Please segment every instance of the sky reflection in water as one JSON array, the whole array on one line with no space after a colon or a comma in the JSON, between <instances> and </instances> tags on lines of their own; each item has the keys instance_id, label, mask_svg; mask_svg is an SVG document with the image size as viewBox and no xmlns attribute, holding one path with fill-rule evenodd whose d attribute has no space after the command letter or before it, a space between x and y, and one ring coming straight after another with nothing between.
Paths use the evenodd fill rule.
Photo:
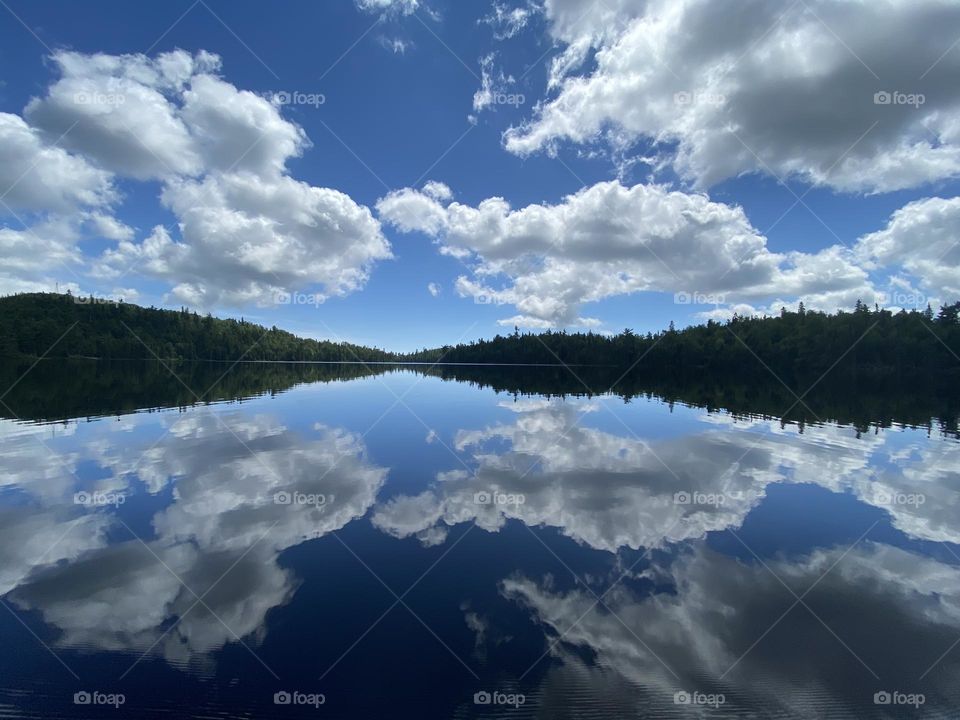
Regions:
<instances>
[{"instance_id":1,"label":"sky reflection in water","mask_svg":"<svg viewBox=\"0 0 960 720\"><path fill-rule=\"evenodd\" d=\"M958 699L960 616L960 443L938 432L897 427L863 433L834 424L798 426L641 400L521 397L405 372L340 382L306 384L274 397L50 424L0 420L0 589L3 599L0 705L14 716L97 716L105 710L72 703L77 690L124 693L125 703L108 716L208 715L274 717L579 717L583 715L657 717L729 716L949 717ZM275 691L324 694L323 707L275 705ZM891 705L875 704L875 692L903 693ZM475 692L499 692L490 705L476 704ZM894 703L920 694L922 708Z\"/></svg>"}]
</instances>

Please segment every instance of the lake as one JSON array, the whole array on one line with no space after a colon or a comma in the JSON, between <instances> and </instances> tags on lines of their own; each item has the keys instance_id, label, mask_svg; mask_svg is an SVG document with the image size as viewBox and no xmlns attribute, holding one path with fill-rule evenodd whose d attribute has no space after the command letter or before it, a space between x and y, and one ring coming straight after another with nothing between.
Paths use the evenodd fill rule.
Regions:
<instances>
[{"instance_id":1,"label":"lake","mask_svg":"<svg viewBox=\"0 0 960 720\"><path fill-rule=\"evenodd\" d=\"M599 370L540 369L178 364L171 371L153 364L48 361L6 370L0 416L0 594L0 717L383 718L689 718L821 718L956 717L960 693L960 445L953 409L847 391L797 401L782 389L614 388Z\"/></svg>"}]
</instances>

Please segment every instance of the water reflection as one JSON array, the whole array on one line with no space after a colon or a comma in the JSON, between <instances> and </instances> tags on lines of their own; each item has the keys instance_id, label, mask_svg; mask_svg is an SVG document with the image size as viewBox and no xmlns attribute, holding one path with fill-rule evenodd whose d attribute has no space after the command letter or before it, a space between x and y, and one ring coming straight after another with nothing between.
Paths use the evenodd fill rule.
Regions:
<instances>
[{"instance_id":1,"label":"water reflection","mask_svg":"<svg viewBox=\"0 0 960 720\"><path fill-rule=\"evenodd\" d=\"M439 473L429 489L414 496L402 495L378 504L371 521L393 537L418 536L426 545L442 541L449 526L470 521L493 533L513 518L533 527L544 525L558 528L567 536L599 550L651 547L703 537L709 532L739 527L749 512L762 500L770 483L813 483L838 493L851 492L861 501L889 512L896 527L919 539L960 542L957 525L960 482L960 445L943 442L932 446L918 441L894 448L887 432L859 436L854 430L833 425L807 426L804 431L772 421L735 419L725 414L701 418L707 422L688 434L657 439L643 438L624 426L618 434L587 426L583 417L601 413L598 402L527 400L500 404L515 415L514 422L455 432L454 449L471 454L464 466Z\"/></svg>"},{"instance_id":2,"label":"water reflection","mask_svg":"<svg viewBox=\"0 0 960 720\"><path fill-rule=\"evenodd\" d=\"M945 657L929 674L923 676L960 632L960 569L892 547L866 541L854 548L819 549L802 559L743 562L698 545L666 566L647 571L666 591L651 592L649 586L636 590L617 584L598 605L595 593L580 589L562 591L552 588L550 579L538 580L520 575L503 580L501 590L505 597L527 609L547 634L550 651L564 669L551 671L567 675L571 666L587 676L581 686L592 684L598 673L613 672L639 691L644 712L675 713L674 693L681 690L725 694L724 715L761 710L765 717L873 716L873 693L894 690L925 694L931 705L923 713L947 717L947 707L937 707L933 699L956 698L960 658Z\"/></svg>"},{"instance_id":3,"label":"water reflection","mask_svg":"<svg viewBox=\"0 0 960 720\"><path fill-rule=\"evenodd\" d=\"M304 691L327 691L344 704L326 709L331 717L392 715L391 693L408 693L421 716L477 716L489 709L471 702L480 687L525 693L530 701L514 715L691 717L704 710L673 702L676 691L720 692L727 699L718 716L884 717L872 694L885 689L926 694L925 714L948 717L960 691L960 651L950 652L960 632L960 443L935 420L922 429L798 423L612 397L511 397L423 375L395 373L334 383L291 384L284 395L45 425L0 420L0 596L18 619L85 674L95 660L115 660L103 682L125 687L136 677L128 717L168 713L270 716L272 693L297 676ZM72 695L45 648L19 625L10 624L15 649L0 652L0 671L27 696ZM167 672L176 674L176 692L151 696L148 688ZM114 498L114 502L77 504L78 496ZM398 395L411 405L390 412ZM397 643L398 631L418 634Z\"/></svg>"},{"instance_id":4,"label":"water reflection","mask_svg":"<svg viewBox=\"0 0 960 720\"><path fill-rule=\"evenodd\" d=\"M96 441L87 444L84 463L95 463L105 477L86 489L89 495L110 492L124 499L134 496L139 481L150 495L159 496L171 483L170 502L153 514L146 539L106 508L42 509L33 503L8 510L19 521L0 527L0 544L18 559L4 565L5 590L17 608L36 611L61 632L56 645L90 649L155 651L173 663L187 663L248 635L256 642L267 611L288 601L296 586L295 574L278 566L277 557L283 549L337 530L368 511L388 472L366 460L363 442L351 433L317 424L305 435L292 431L270 416L229 413L222 417L200 412L185 417L167 416L166 429L157 441L119 445ZM42 442L28 443L40 429L32 427L16 437L19 452L3 456L21 472L8 474L22 491L45 503L70 504L80 458L67 452L62 460ZM106 545L107 527L114 529L116 541Z\"/></svg>"}]
</instances>

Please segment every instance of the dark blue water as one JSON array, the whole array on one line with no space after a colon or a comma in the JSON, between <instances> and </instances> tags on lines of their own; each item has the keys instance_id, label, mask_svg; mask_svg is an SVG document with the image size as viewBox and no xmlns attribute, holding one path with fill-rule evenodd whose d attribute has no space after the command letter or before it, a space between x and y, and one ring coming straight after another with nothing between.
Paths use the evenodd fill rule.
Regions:
<instances>
[{"instance_id":1,"label":"dark blue water","mask_svg":"<svg viewBox=\"0 0 960 720\"><path fill-rule=\"evenodd\" d=\"M863 433L833 422L805 426L676 406L653 399L520 397L405 371L339 382L303 384L275 396L50 423L0 420L0 717L393 718L781 717L786 718L957 717L960 682L960 443L936 430L891 427Z\"/></svg>"}]
</instances>

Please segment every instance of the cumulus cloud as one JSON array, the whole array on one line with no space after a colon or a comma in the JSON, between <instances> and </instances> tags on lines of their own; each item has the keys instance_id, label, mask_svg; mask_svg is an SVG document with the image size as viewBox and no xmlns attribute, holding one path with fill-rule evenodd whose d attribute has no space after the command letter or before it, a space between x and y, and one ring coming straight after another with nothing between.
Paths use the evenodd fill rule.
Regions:
<instances>
[{"instance_id":1,"label":"cumulus cloud","mask_svg":"<svg viewBox=\"0 0 960 720\"><path fill-rule=\"evenodd\" d=\"M31 100L24 111L29 127L19 116L0 115L0 157L7 160L0 173L25 174L16 189L18 205L33 204L57 211L79 204L101 207L115 201L111 174L142 180L157 179L162 183L161 201L177 216L179 236L160 226L136 243L133 230L100 209L76 215L90 231L117 243L92 265L94 278L115 278L133 269L169 282L169 299L196 307L250 303L267 304L281 291L315 290L318 298L344 295L363 287L375 262L392 256L388 244L370 211L335 189L312 186L288 176L286 164L311 146L303 128L283 117L279 103L236 87L218 76L221 59L202 50L194 55L178 50L151 58L141 54L113 55L60 51L52 56L60 77L42 95ZM73 246L79 234L59 233L58 251L49 257L77 259ZM4 229L3 242L8 245L25 246L23 233ZM57 138L67 150L44 146Z\"/></svg>"},{"instance_id":2,"label":"cumulus cloud","mask_svg":"<svg viewBox=\"0 0 960 720\"><path fill-rule=\"evenodd\" d=\"M449 186L442 182L430 180L426 182L423 187L423 193L440 202L452 199L453 195L452 191Z\"/></svg>"},{"instance_id":3,"label":"cumulus cloud","mask_svg":"<svg viewBox=\"0 0 960 720\"><path fill-rule=\"evenodd\" d=\"M441 286L437 283L433 282L429 282L427 287L428 291L433 297L437 297L441 294L442 290Z\"/></svg>"},{"instance_id":4,"label":"cumulus cloud","mask_svg":"<svg viewBox=\"0 0 960 720\"><path fill-rule=\"evenodd\" d=\"M808 307L832 310L875 295L866 271L854 263L850 251L835 246L816 253L772 253L740 207L714 202L702 194L669 191L664 186L640 184L628 188L614 180L587 187L554 205L536 204L514 210L503 198L488 198L474 207L455 202L443 202L424 192L408 188L389 193L376 204L381 218L404 232L420 231L435 239L446 253L470 262L472 276L460 276L456 286L461 295L487 298L496 303L514 305L521 313L501 322L532 327L597 324L596 320L579 316L582 304L637 291L694 292L724 296L720 303L772 300L781 293L803 298Z\"/></svg>"},{"instance_id":5,"label":"cumulus cloud","mask_svg":"<svg viewBox=\"0 0 960 720\"><path fill-rule=\"evenodd\" d=\"M83 206L98 207L108 205L118 199L111 174L94 166L83 158L69 153L60 147L47 143L37 130L27 125L20 116L0 112L0 199L5 207L0 206L0 216L5 215L7 207L14 211L67 213Z\"/></svg>"},{"instance_id":6,"label":"cumulus cloud","mask_svg":"<svg viewBox=\"0 0 960 720\"><path fill-rule=\"evenodd\" d=\"M99 53L90 55L77 52L59 51L52 58L61 75L43 97L33 98L23 112L30 123L54 138L63 135L62 146L82 154L111 171L139 179L164 177L174 174L193 174L203 171L203 160L196 142L179 111L177 99L195 76L218 70L219 57L202 52L194 56L181 49L151 58L141 54L116 56Z\"/></svg>"},{"instance_id":7,"label":"cumulus cloud","mask_svg":"<svg viewBox=\"0 0 960 720\"><path fill-rule=\"evenodd\" d=\"M108 277L131 266L174 283L172 297L189 305L209 306L217 304L270 303L278 293L317 284L324 288L318 297L347 294L364 286L373 261L391 256L389 247L370 211L336 190L314 187L285 176L262 177L251 173L210 174L203 181L183 180L169 183L163 193L163 201L180 218L182 241L176 241L160 226L142 243L125 242L103 256L98 271Z\"/></svg>"},{"instance_id":8,"label":"cumulus cloud","mask_svg":"<svg viewBox=\"0 0 960 720\"><path fill-rule=\"evenodd\" d=\"M550 81L557 93L545 99L529 120L505 133L505 148L520 155L554 149L559 140L585 144L607 136L617 145L642 140L653 145L683 178L701 188L751 171L788 176L846 191L883 192L912 187L960 173L960 127L954 119L960 100L960 89L953 80L960 69L960 54L948 52L956 38L960 7L937 0L894 0L882 3L852 3L836 0L794 4L786 0L750 0L731 15L729 7L703 0L596 3L578 19L577 3L551 1L545 5L552 35L566 47L551 67ZM594 63L584 63L595 49Z\"/></svg>"},{"instance_id":9,"label":"cumulus cloud","mask_svg":"<svg viewBox=\"0 0 960 720\"><path fill-rule=\"evenodd\" d=\"M0 268L0 293L31 292L48 292L55 288L57 271L80 263L82 258L76 244L81 237L75 220L52 217L22 229L0 227L0 254L3 258L3 264ZM69 290L76 291L80 288L75 282L65 283L60 282L61 291Z\"/></svg>"},{"instance_id":10,"label":"cumulus cloud","mask_svg":"<svg viewBox=\"0 0 960 720\"><path fill-rule=\"evenodd\" d=\"M16 115L0 112L0 219L10 224L0 226L0 250L5 262L0 269L0 293L46 291L54 289L58 271L80 265L83 257L75 245L86 235L92 234L112 240L130 236L132 230L111 215L119 197L114 176L83 157L69 152L56 144L60 138L49 139ZM77 282L61 283L63 289L78 289Z\"/></svg>"},{"instance_id":11,"label":"cumulus cloud","mask_svg":"<svg viewBox=\"0 0 960 720\"><path fill-rule=\"evenodd\" d=\"M935 293L944 303L960 300L960 197L946 199L934 197L912 202L894 212L886 227L879 231L865 235L858 241L855 250L866 264L877 266L900 266L928 292Z\"/></svg>"}]
</instances>

